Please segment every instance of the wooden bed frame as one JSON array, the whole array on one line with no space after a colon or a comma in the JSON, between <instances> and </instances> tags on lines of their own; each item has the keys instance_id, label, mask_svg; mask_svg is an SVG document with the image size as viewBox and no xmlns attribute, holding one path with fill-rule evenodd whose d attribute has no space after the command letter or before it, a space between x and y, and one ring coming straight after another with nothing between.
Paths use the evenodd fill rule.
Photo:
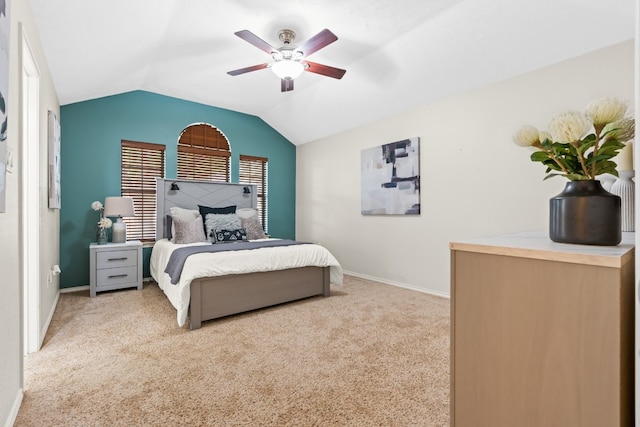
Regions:
<instances>
[{"instance_id":1,"label":"wooden bed frame","mask_svg":"<svg viewBox=\"0 0 640 427\"><path fill-rule=\"evenodd\" d=\"M303 267L292 269L194 279L191 283L190 288L189 322L191 330L200 328L203 321L209 320L310 297L319 295L330 296L330 267ZM257 206L256 185L222 183L214 183L206 181L157 179L157 222L156 239L165 238L166 217L171 207L176 206L188 209L198 209L198 204L213 207L220 207L235 205L240 208ZM170 190L173 183L178 184L180 191ZM245 193L245 187L250 187L250 193Z\"/></svg>"},{"instance_id":2,"label":"wooden bed frame","mask_svg":"<svg viewBox=\"0 0 640 427\"><path fill-rule=\"evenodd\" d=\"M190 319L190 329L198 329L203 321L297 300L318 295L322 295L326 297L330 296L329 267L304 267L285 270L197 279L191 282Z\"/></svg>"}]
</instances>

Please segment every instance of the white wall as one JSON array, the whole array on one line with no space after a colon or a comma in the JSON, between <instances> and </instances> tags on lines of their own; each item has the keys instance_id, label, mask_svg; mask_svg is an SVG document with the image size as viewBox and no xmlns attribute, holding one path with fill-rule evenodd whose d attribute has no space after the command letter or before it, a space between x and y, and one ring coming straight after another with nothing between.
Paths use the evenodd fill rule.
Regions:
<instances>
[{"instance_id":1,"label":"white wall","mask_svg":"<svg viewBox=\"0 0 640 427\"><path fill-rule=\"evenodd\" d=\"M530 150L515 146L511 135L524 123L544 129L554 114L573 109L581 110L588 101L599 96L616 96L634 102L634 46L632 40L626 42L476 90L458 95L366 126L302 145L297 147L296 236L298 240L320 242L333 252L346 271L402 286L448 295L450 275L449 242L458 239L548 228L548 199L563 189L566 180L559 178L543 181L544 167L529 160ZM360 153L363 149L416 136L420 137L421 211L420 216L361 216L360 211Z\"/></svg>"},{"instance_id":2,"label":"white wall","mask_svg":"<svg viewBox=\"0 0 640 427\"><path fill-rule=\"evenodd\" d=\"M10 66L8 104L8 144L14 155L14 172L7 174L6 201L6 213L0 213L0 269L2 276L0 285L0 426L12 424L21 400L23 384L22 327L22 298L20 264L20 175L22 135L20 129L20 39L19 28L21 23L32 47L41 73L40 86L40 201L41 207L39 224L33 224L41 229L40 275L42 279L40 289L40 330L44 329L54 305L58 290L57 276L51 286L47 286L47 273L51 265L59 263L59 212L47 209L47 149L47 110L55 111L59 116L59 104L40 43L28 1L11 1Z\"/></svg>"}]
</instances>

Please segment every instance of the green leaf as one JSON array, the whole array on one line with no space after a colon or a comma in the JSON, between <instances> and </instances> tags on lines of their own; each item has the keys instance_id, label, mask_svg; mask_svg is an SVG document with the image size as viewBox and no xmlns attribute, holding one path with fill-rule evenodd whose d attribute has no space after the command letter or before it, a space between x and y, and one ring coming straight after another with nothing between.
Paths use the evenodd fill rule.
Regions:
<instances>
[{"instance_id":1,"label":"green leaf","mask_svg":"<svg viewBox=\"0 0 640 427\"><path fill-rule=\"evenodd\" d=\"M533 153L532 153L530 157L532 161L537 162L543 162L550 159L549 154L543 151L537 151Z\"/></svg>"},{"instance_id":2,"label":"green leaf","mask_svg":"<svg viewBox=\"0 0 640 427\"><path fill-rule=\"evenodd\" d=\"M605 142L605 143L600 146L599 151L602 150L608 150L612 148L620 149L624 148L625 144L616 139L612 139Z\"/></svg>"},{"instance_id":3,"label":"green leaf","mask_svg":"<svg viewBox=\"0 0 640 427\"><path fill-rule=\"evenodd\" d=\"M571 144L568 148L569 154L576 157L579 155L576 147L572 145Z\"/></svg>"},{"instance_id":4,"label":"green leaf","mask_svg":"<svg viewBox=\"0 0 640 427\"><path fill-rule=\"evenodd\" d=\"M598 164L597 163L596 170L596 175L598 175L608 173L618 176L618 172L617 171L615 162L609 161L605 161Z\"/></svg>"},{"instance_id":5,"label":"green leaf","mask_svg":"<svg viewBox=\"0 0 640 427\"><path fill-rule=\"evenodd\" d=\"M552 173L547 175L543 178L543 181L556 176L566 176L563 174Z\"/></svg>"},{"instance_id":6,"label":"green leaf","mask_svg":"<svg viewBox=\"0 0 640 427\"><path fill-rule=\"evenodd\" d=\"M586 159L585 166L589 166L595 163L598 164L599 162L606 161L610 159L615 156L608 153L600 153L599 151L598 155L594 156L590 156Z\"/></svg>"},{"instance_id":7,"label":"green leaf","mask_svg":"<svg viewBox=\"0 0 640 427\"><path fill-rule=\"evenodd\" d=\"M541 146L546 150L551 150L552 142L552 141L547 138L545 138L544 141L541 141Z\"/></svg>"},{"instance_id":8,"label":"green leaf","mask_svg":"<svg viewBox=\"0 0 640 427\"><path fill-rule=\"evenodd\" d=\"M593 147L596 142L594 137L592 140L586 140L577 148L577 152L582 155L589 149Z\"/></svg>"}]
</instances>

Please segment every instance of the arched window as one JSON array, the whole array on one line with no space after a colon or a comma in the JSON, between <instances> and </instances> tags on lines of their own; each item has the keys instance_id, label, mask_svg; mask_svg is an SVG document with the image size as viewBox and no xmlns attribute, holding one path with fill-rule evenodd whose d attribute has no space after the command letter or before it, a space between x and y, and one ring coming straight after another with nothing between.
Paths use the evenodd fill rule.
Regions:
<instances>
[{"instance_id":1,"label":"arched window","mask_svg":"<svg viewBox=\"0 0 640 427\"><path fill-rule=\"evenodd\" d=\"M230 158L231 154L229 142L225 135L211 124L200 123L189 126L183 130L178 139L177 152L177 179L205 180L219 182L230 182Z\"/></svg>"}]
</instances>

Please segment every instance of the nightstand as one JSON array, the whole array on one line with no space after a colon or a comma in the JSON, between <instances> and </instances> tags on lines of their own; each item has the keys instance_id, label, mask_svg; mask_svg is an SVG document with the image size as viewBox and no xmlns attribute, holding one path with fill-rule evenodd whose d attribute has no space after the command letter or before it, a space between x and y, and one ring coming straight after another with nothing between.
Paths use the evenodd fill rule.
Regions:
<instances>
[{"instance_id":1,"label":"nightstand","mask_svg":"<svg viewBox=\"0 0 640 427\"><path fill-rule=\"evenodd\" d=\"M109 243L101 245L94 243L90 243L90 296L95 297L97 292L134 287L142 291L142 242L138 241L130 241L123 243Z\"/></svg>"}]
</instances>

